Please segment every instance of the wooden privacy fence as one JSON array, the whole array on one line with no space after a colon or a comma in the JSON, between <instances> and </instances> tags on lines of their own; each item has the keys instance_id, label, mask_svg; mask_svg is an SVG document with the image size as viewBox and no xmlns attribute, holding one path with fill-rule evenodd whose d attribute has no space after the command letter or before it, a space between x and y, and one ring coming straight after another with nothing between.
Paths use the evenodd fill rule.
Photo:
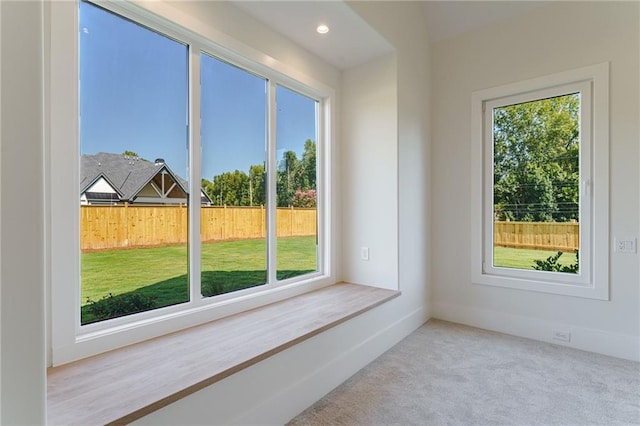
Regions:
<instances>
[{"instance_id":1,"label":"wooden privacy fence","mask_svg":"<svg viewBox=\"0 0 640 426\"><path fill-rule=\"evenodd\" d=\"M574 251L579 248L579 223L573 222L506 222L496 221L494 224L494 245L501 247L534 249L537 250L548 250L568 252Z\"/></svg>"},{"instance_id":2,"label":"wooden privacy fence","mask_svg":"<svg viewBox=\"0 0 640 426\"><path fill-rule=\"evenodd\" d=\"M155 246L187 242L187 206L140 206L124 205L106 206L84 205L81 208L81 250L100 250L104 249ZM261 238L266 238L266 210L262 207L233 207L203 206L201 210L201 237L203 241L216 241ZM281 237L316 235L317 224L316 209L278 208L276 212L276 236Z\"/></svg>"}]
</instances>

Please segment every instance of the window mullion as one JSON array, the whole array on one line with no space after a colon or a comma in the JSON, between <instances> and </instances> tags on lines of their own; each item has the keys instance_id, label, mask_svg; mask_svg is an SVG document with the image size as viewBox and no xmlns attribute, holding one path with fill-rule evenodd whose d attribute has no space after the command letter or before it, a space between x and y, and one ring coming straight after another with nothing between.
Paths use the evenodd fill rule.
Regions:
<instances>
[{"instance_id":1,"label":"window mullion","mask_svg":"<svg viewBox=\"0 0 640 426\"><path fill-rule=\"evenodd\" d=\"M586 265L581 269L580 273L585 276L585 280L591 282L592 264L592 256L593 246L592 242L593 204L593 181L592 166L593 162L592 157L593 150L592 127L593 126L591 105L592 105L592 82L583 82L581 87L580 110L580 121L579 180L581 187L579 195L579 219L581 224L580 231L580 244L579 261L580 265Z\"/></svg>"},{"instance_id":2,"label":"window mullion","mask_svg":"<svg viewBox=\"0 0 640 426\"><path fill-rule=\"evenodd\" d=\"M276 190L277 170L276 147L276 84L270 79L267 85L267 158L267 269L268 273L267 278L267 284L275 284L277 280L277 252L276 219L277 199Z\"/></svg>"},{"instance_id":3,"label":"window mullion","mask_svg":"<svg viewBox=\"0 0 640 426\"><path fill-rule=\"evenodd\" d=\"M485 200L483 213L484 241L482 265L484 273L487 267L492 268L494 263L493 256L493 245L494 223L493 219L494 179L494 165L493 114L494 105L485 103L483 109L484 118L483 123L484 139L489 142L484 145L484 159L486 167L484 175L483 187Z\"/></svg>"},{"instance_id":4,"label":"window mullion","mask_svg":"<svg viewBox=\"0 0 640 426\"><path fill-rule=\"evenodd\" d=\"M192 43L189 50L189 103L188 120L189 188L190 195L188 204L189 216L188 226L189 268L190 303L199 303L201 299L201 255L200 230L201 204L200 200L201 186L201 142L200 93L200 49Z\"/></svg>"},{"instance_id":5,"label":"window mullion","mask_svg":"<svg viewBox=\"0 0 640 426\"><path fill-rule=\"evenodd\" d=\"M325 164L323 160L324 156L323 152L325 148L324 139L325 141L325 129L323 124L325 123L325 114L324 110L326 101L323 100L316 103L316 109L315 113L316 123L316 132L315 136L317 153L316 162L316 183L317 181L316 192L317 196L316 209L317 213L316 218L316 224L317 228L316 235L316 247L321 249L317 249L316 256L316 264L319 270L329 270L325 264L326 258L324 239L325 220L326 220L324 212L325 210L325 191L324 179L325 175L323 171Z\"/></svg>"}]
</instances>

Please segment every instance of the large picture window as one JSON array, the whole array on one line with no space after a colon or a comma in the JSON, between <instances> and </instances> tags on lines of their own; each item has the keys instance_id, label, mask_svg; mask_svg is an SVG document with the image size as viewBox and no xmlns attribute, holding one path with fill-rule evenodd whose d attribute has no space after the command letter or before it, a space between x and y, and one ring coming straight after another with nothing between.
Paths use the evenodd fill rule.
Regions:
<instances>
[{"instance_id":1,"label":"large picture window","mask_svg":"<svg viewBox=\"0 0 640 426\"><path fill-rule=\"evenodd\" d=\"M475 241L473 254L474 282L532 290L599 298L607 298L607 262L602 253L607 253L607 213L608 166L605 160L608 155L606 86L606 66L603 65L474 93L473 105L474 121L474 149L479 157L475 164L474 184L476 192L474 206Z\"/></svg>"},{"instance_id":2,"label":"large picture window","mask_svg":"<svg viewBox=\"0 0 640 426\"><path fill-rule=\"evenodd\" d=\"M52 53L50 66L58 84L50 88L50 141L50 186L58 189L51 199L51 279L53 364L58 364L248 309L335 282L330 263L328 226L330 206L328 163L328 114L332 90L295 72L259 54L251 59L129 3L97 4L81 1L56 4L51 8Z\"/></svg>"}]
</instances>

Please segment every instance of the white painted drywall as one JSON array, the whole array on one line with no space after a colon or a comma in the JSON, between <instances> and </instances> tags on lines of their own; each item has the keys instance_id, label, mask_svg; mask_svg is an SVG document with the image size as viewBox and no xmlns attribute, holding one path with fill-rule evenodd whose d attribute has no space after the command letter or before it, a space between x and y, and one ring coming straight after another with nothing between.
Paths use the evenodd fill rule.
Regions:
<instances>
[{"instance_id":1,"label":"white painted drywall","mask_svg":"<svg viewBox=\"0 0 640 426\"><path fill-rule=\"evenodd\" d=\"M432 182L433 214L431 249L433 254L433 316L550 342L553 329L572 331L571 346L631 359L640 359L639 293L638 254L610 253L610 279L611 301L603 301L471 284L469 235L470 231L470 116L472 91L608 61L611 63L610 150L611 157L610 226L611 236L638 236L639 198L638 145L639 135L639 45L640 41L638 3L584 2L558 2L531 11L526 15L436 43L432 46L433 108Z\"/></svg>"},{"instance_id":2,"label":"white painted drywall","mask_svg":"<svg viewBox=\"0 0 640 426\"><path fill-rule=\"evenodd\" d=\"M1 36L0 54L2 58L1 91L1 119L0 190L2 207L0 251L1 314L0 320L2 356L0 367L1 375L1 400L0 424L45 424L45 307L43 241L43 139L43 54L42 1L29 2L7 1L0 2L2 8L0 26Z\"/></svg>"},{"instance_id":3,"label":"white painted drywall","mask_svg":"<svg viewBox=\"0 0 640 426\"><path fill-rule=\"evenodd\" d=\"M398 145L397 169L398 199L398 282L409 311L420 306L429 306L431 257L429 246L431 217L430 148L430 49L420 3L416 2L369 2L353 1L348 4L396 47ZM345 217L349 218L353 213L345 211ZM366 233L378 231L367 228ZM351 242L345 240L345 246Z\"/></svg>"},{"instance_id":4,"label":"white painted drywall","mask_svg":"<svg viewBox=\"0 0 640 426\"><path fill-rule=\"evenodd\" d=\"M392 54L357 67L344 71L342 82L342 136L340 146L342 210L342 267L344 281L392 289L398 289L398 116L396 55ZM362 249L368 250L368 260L362 259Z\"/></svg>"}]
</instances>

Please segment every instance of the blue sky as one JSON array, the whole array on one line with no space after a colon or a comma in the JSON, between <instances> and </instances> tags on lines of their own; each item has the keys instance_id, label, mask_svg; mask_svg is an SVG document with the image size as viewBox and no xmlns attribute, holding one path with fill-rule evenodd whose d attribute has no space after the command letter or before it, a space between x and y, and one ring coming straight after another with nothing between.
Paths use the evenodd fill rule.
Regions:
<instances>
[{"instance_id":1,"label":"blue sky","mask_svg":"<svg viewBox=\"0 0 640 426\"><path fill-rule=\"evenodd\" d=\"M181 176L186 177L187 156L188 88L187 46L107 12L95 6L80 2L80 134L82 155L103 152L121 153L126 150L134 151L146 159L164 158L168 165ZM266 80L207 55L201 55L202 176L211 180L214 175L227 171L242 170L248 173L249 165L262 164L265 160L266 130ZM283 87L277 87L277 154L279 160L284 150L293 150L301 157L305 139L315 140L315 101Z\"/></svg>"}]
</instances>

